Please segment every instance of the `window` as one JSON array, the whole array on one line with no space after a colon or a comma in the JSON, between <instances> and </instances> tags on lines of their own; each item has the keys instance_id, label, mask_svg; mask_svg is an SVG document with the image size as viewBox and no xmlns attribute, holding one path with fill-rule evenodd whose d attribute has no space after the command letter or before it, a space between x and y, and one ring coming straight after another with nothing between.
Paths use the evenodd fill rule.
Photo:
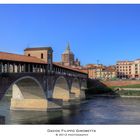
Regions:
<instances>
[{"instance_id":1,"label":"window","mask_svg":"<svg viewBox=\"0 0 140 140\"><path fill-rule=\"evenodd\" d=\"M41 59L43 59L43 53L41 53Z\"/></svg>"},{"instance_id":2,"label":"window","mask_svg":"<svg viewBox=\"0 0 140 140\"><path fill-rule=\"evenodd\" d=\"M30 54L27 55L30 56Z\"/></svg>"}]
</instances>

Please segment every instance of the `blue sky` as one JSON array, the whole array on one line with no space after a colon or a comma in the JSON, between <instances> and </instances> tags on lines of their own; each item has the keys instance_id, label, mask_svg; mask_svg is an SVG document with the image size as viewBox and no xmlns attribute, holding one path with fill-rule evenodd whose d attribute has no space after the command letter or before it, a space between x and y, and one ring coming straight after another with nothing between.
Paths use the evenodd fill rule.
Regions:
<instances>
[{"instance_id":1,"label":"blue sky","mask_svg":"<svg viewBox=\"0 0 140 140\"><path fill-rule=\"evenodd\" d=\"M41 46L52 46L54 53L54 61L60 61L61 55L64 51L66 47L67 42L70 42L71 48L75 55L75 57L78 57L83 65L90 63L97 63L97 59L101 63L108 65L115 64L117 60L131 60L135 59L140 58L140 5L96 5L98 4L90 5L27 5L0 5L0 51L22 54L24 49L28 46L32 47Z\"/></svg>"}]
</instances>

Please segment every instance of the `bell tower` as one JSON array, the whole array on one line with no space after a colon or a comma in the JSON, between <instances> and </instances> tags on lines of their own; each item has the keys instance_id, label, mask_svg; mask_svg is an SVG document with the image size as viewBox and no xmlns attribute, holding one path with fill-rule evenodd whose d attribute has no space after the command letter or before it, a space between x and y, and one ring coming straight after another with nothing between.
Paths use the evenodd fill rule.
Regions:
<instances>
[{"instance_id":1,"label":"bell tower","mask_svg":"<svg viewBox=\"0 0 140 140\"><path fill-rule=\"evenodd\" d=\"M66 66L70 66L74 64L74 55L70 48L70 44L68 43L65 51L62 55L62 64Z\"/></svg>"}]
</instances>

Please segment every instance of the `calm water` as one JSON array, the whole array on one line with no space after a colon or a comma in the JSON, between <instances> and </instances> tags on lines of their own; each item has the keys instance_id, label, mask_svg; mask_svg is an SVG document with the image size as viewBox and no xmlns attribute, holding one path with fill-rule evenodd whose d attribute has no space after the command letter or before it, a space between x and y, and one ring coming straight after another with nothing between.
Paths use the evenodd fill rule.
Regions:
<instances>
[{"instance_id":1,"label":"calm water","mask_svg":"<svg viewBox=\"0 0 140 140\"><path fill-rule=\"evenodd\" d=\"M89 100L88 100L76 105L70 106L66 108L61 111L44 112L28 111L11 111L10 112L8 103L9 104L7 100L4 100L0 102L0 114L1 116L5 116L5 123L8 124L140 124L140 99L116 98L98 98L100 97ZM1 117L1 123L4 118Z\"/></svg>"}]
</instances>

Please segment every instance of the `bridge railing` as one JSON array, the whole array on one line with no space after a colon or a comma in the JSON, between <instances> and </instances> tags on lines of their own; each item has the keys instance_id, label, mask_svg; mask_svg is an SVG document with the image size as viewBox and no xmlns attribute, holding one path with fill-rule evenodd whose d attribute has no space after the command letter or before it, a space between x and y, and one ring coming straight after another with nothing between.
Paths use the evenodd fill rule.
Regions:
<instances>
[{"instance_id":1,"label":"bridge railing","mask_svg":"<svg viewBox=\"0 0 140 140\"><path fill-rule=\"evenodd\" d=\"M26 72L31 73L29 72L34 73L35 71L35 73L39 72L40 73L45 73L47 68L47 66L48 65L44 64L31 63L21 62L5 61L0 61L0 73L28 73Z\"/></svg>"}]
</instances>

